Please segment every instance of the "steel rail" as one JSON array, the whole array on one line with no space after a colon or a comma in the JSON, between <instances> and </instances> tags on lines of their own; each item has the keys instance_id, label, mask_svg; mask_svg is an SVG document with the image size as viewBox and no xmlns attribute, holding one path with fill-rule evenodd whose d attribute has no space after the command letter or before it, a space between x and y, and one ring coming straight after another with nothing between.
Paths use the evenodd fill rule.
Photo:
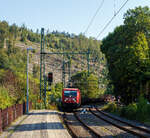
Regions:
<instances>
[{"instance_id":1,"label":"steel rail","mask_svg":"<svg viewBox=\"0 0 150 138\"><path fill-rule=\"evenodd\" d=\"M95 108L97 111L110 118L120 122L128 125L135 128L143 131L147 133L150 133L150 130L149 130L145 128L140 127L127 122L121 120L113 117L106 113L97 109L98 108Z\"/></svg>"},{"instance_id":2,"label":"steel rail","mask_svg":"<svg viewBox=\"0 0 150 138\"><path fill-rule=\"evenodd\" d=\"M91 132L89 133L93 133L96 137L101 138L102 138L102 136L96 132L83 122L78 116L76 112L74 112L74 115L79 122L86 128Z\"/></svg>"},{"instance_id":3,"label":"steel rail","mask_svg":"<svg viewBox=\"0 0 150 138\"><path fill-rule=\"evenodd\" d=\"M77 136L75 132L74 134L74 132L69 125L66 118L66 113L64 111L63 117L63 121L68 130L70 134L73 138L78 138L78 136Z\"/></svg>"},{"instance_id":4,"label":"steel rail","mask_svg":"<svg viewBox=\"0 0 150 138\"><path fill-rule=\"evenodd\" d=\"M105 119L99 115L95 113L90 109L92 108L89 108L89 111L94 115L104 121L108 123L113 125L114 126L118 127L118 128L123 130L131 134L144 138L149 138L141 134L134 131L128 129L117 124L107 120L108 119Z\"/></svg>"}]
</instances>

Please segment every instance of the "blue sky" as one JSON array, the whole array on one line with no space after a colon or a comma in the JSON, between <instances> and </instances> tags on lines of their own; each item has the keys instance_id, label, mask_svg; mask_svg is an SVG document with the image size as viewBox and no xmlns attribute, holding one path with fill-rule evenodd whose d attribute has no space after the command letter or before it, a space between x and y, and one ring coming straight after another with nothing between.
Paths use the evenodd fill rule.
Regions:
<instances>
[{"instance_id":1,"label":"blue sky","mask_svg":"<svg viewBox=\"0 0 150 138\"><path fill-rule=\"evenodd\" d=\"M34 31L38 28L39 30L42 26L43 27L50 30L51 31L55 30L78 34L82 32L84 32L92 17L95 13L102 0L3 0L2 2L1 0L0 16L0 20L5 20L9 22L9 24L15 23L20 26L24 23L27 27L34 30ZM114 0L105 0L105 1L102 8L97 15L92 25L86 34L89 38L89 36L96 37L101 30L108 21L114 14ZM98 39L102 39L104 37L110 32L112 32L115 27L123 23L123 15L129 8L133 8L140 5L143 6L150 6L150 0L130 0L127 4L104 32L100 36ZM116 10L120 8L120 6L126 1L124 0L115 0Z\"/></svg>"}]
</instances>

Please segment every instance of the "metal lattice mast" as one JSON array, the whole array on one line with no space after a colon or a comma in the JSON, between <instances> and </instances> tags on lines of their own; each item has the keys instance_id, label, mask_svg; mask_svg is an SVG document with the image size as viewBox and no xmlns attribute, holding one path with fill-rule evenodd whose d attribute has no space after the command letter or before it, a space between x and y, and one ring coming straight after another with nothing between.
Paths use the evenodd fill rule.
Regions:
<instances>
[{"instance_id":1,"label":"metal lattice mast","mask_svg":"<svg viewBox=\"0 0 150 138\"><path fill-rule=\"evenodd\" d=\"M40 99L42 99L42 92L43 88L42 81L43 83L42 71L43 73L42 67L43 63L42 65L43 61L43 55L44 54L40 54ZM41 29L41 47L40 52L42 53L43 49L43 29Z\"/></svg>"},{"instance_id":2,"label":"metal lattice mast","mask_svg":"<svg viewBox=\"0 0 150 138\"><path fill-rule=\"evenodd\" d=\"M68 67L69 77L69 82L71 79L71 57L69 55Z\"/></svg>"},{"instance_id":3,"label":"metal lattice mast","mask_svg":"<svg viewBox=\"0 0 150 138\"><path fill-rule=\"evenodd\" d=\"M62 80L63 86L64 88L66 84L65 83L65 61L63 61L62 72Z\"/></svg>"},{"instance_id":4,"label":"metal lattice mast","mask_svg":"<svg viewBox=\"0 0 150 138\"><path fill-rule=\"evenodd\" d=\"M47 83L48 79L47 81L48 78L46 77L45 68L45 63L46 57L45 56L47 55L44 55L43 59L44 57L44 65L43 69L44 69L43 73L44 79L44 99L45 109L46 107L46 95L47 87ZM43 44L44 46L43 52L45 52L45 48L47 48L47 34L46 32L44 39L45 43Z\"/></svg>"},{"instance_id":5,"label":"metal lattice mast","mask_svg":"<svg viewBox=\"0 0 150 138\"><path fill-rule=\"evenodd\" d=\"M40 58L40 99L43 99L43 95L44 96L44 100L45 102L46 88L46 83L45 68L45 56L46 55L42 54L41 53L44 53L45 52L44 47L45 49L44 45L45 47L44 42L45 42L44 37L44 28L42 28L41 31L41 49Z\"/></svg>"},{"instance_id":6,"label":"metal lattice mast","mask_svg":"<svg viewBox=\"0 0 150 138\"><path fill-rule=\"evenodd\" d=\"M88 47L87 57L87 61L88 71L88 75L89 77L90 69L90 63L89 65L90 57L90 49Z\"/></svg>"},{"instance_id":7,"label":"metal lattice mast","mask_svg":"<svg viewBox=\"0 0 150 138\"><path fill-rule=\"evenodd\" d=\"M43 58L43 71L44 85L44 103L46 109L46 90L47 82L47 78L45 72L45 57L46 55L44 53ZM45 52L45 38L44 36L43 43L43 52Z\"/></svg>"},{"instance_id":8,"label":"metal lattice mast","mask_svg":"<svg viewBox=\"0 0 150 138\"><path fill-rule=\"evenodd\" d=\"M65 86L65 61L64 48L63 50L63 61L62 65L63 63L62 68L62 82L64 88Z\"/></svg>"}]
</instances>

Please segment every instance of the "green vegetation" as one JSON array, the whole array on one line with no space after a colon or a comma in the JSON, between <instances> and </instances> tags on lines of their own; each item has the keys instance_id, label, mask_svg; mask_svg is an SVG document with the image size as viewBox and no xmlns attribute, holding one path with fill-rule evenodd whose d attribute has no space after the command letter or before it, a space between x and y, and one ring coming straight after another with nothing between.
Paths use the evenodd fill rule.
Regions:
<instances>
[{"instance_id":1,"label":"green vegetation","mask_svg":"<svg viewBox=\"0 0 150 138\"><path fill-rule=\"evenodd\" d=\"M1 53L0 60L0 75L1 73L0 79L1 81L0 86L3 91L7 91L6 95L8 92L8 97L3 95L1 91L1 97L4 97L4 99L10 98L12 100L11 104L9 103L5 103L4 106L0 104L0 108L8 106L16 103L25 101L26 89L26 74L25 76L26 68L26 55L26 51L20 49L16 47L16 43L21 42L30 45L34 43L40 43L40 33L38 29L35 33L30 29L27 28L24 24L20 27L15 24L10 25L5 21L0 21L0 55ZM46 36L45 34L46 40L47 48L52 51L63 51L70 52L74 51L79 52L84 52L89 50L91 51L90 58L90 62L92 61L97 67L97 75L99 71L100 73L99 67L101 63L101 67L105 65L106 61L105 58L101 52L100 49L101 42L92 37L88 38L81 34L78 35L55 31L51 32L47 31ZM87 88L83 88L88 90L83 94L88 97L99 97L100 93L104 93L107 82L107 72L105 67L101 69L103 73L102 75L99 75L99 78L91 74L89 77L86 77ZM35 63L33 66L32 72L30 75L30 98L36 105L38 109L44 106L41 102L37 103L39 96L39 67ZM61 97L61 82L53 86L51 91L47 93L47 104L52 104L57 105L61 102L59 100ZM79 61L81 57L80 56L75 56L77 57L72 57L71 62L76 64L76 61ZM79 63L76 68L85 68L84 63L82 67ZM95 68L91 67L91 71L96 74ZM6 76L10 73L12 76L12 80ZM101 84L104 86L99 89L99 84ZM86 54L82 58L86 61ZM11 84L7 85L7 83L8 82Z\"/></svg>"},{"instance_id":2,"label":"green vegetation","mask_svg":"<svg viewBox=\"0 0 150 138\"><path fill-rule=\"evenodd\" d=\"M137 101L139 95L142 94L150 100L150 80L149 82L150 76L150 47L150 34L149 36L150 28L150 11L148 7L138 7L134 9L130 9L125 13L124 18L124 24L119 26L102 41L96 40L92 37L88 38L82 34L77 35L64 32L60 32L56 31L50 32L48 30L45 36L48 49L52 51L65 51L69 52L74 51L78 52L81 51L87 51L89 48L91 52L90 59L90 63L94 66L98 66L98 69L91 66L90 75L88 76L86 71L79 72L75 74L71 77L74 87L81 89L82 94L83 98L97 98L105 93L110 94L115 94L115 96L121 96L121 101L127 105L131 105L128 112L132 111L134 107L133 102ZM12 100L13 103L21 102L25 100L24 95L24 91L26 91L25 72L26 65L23 63L26 63L26 52L15 47L16 42L21 41L26 44L36 43L40 43L40 34L38 29L35 33L24 25L19 27L15 24L10 25L5 21L0 21L0 87L2 91L7 91L6 96L1 92L1 97L6 97L6 99L15 95ZM30 75L30 87L31 85L30 94L30 98L36 101L39 97L39 79L38 81L39 73L39 67L34 63L32 72ZM47 93L47 101L57 104L61 96L61 84L59 83L52 87L51 91ZM83 68L86 64L83 65L75 63L82 58L86 61L86 55L82 56L71 57L71 63L75 64L75 68ZM10 80L7 74L11 74L12 78ZM102 51L105 55L105 58L102 53ZM107 66L106 63L106 58L107 60ZM9 85L6 84L9 82Z\"/></svg>"},{"instance_id":3,"label":"green vegetation","mask_svg":"<svg viewBox=\"0 0 150 138\"><path fill-rule=\"evenodd\" d=\"M74 75L71 77L71 81L73 84L73 86L71 87L79 88L81 92L82 96L83 99L88 98L97 98L101 95L102 95L104 91L103 92L103 88L99 89L101 88L99 88L98 77L91 73L90 73L88 77L88 73L85 71L81 71L83 72L79 72Z\"/></svg>"},{"instance_id":4,"label":"green vegetation","mask_svg":"<svg viewBox=\"0 0 150 138\"><path fill-rule=\"evenodd\" d=\"M127 118L127 119L141 121L139 122L150 124L150 118L149 120L150 112L150 105L146 99L142 96L141 95L138 99L137 103L132 103L127 106L122 106L124 107L117 106L117 104L113 102L109 103L103 107L103 110L107 111L120 116Z\"/></svg>"},{"instance_id":5,"label":"green vegetation","mask_svg":"<svg viewBox=\"0 0 150 138\"><path fill-rule=\"evenodd\" d=\"M96 62L99 61L101 61L101 63L106 63L102 60L100 59L104 58L100 50L100 48L101 42L92 37L88 38L86 37L82 34L77 35L64 32L60 32L56 31L51 32L47 31L45 37L46 37L46 41L47 47L52 49L54 50L63 51L61 50L70 51L77 51L75 52L83 51L87 51L88 49L89 48L92 53L92 60ZM30 29L27 28L24 23L21 27L19 27L15 24L10 25L5 21L0 22L0 47L4 47L4 44L6 40L10 45L15 45L16 40L18 40L22 42L29 43L31 42L40 43L40 33L38 29L34 32ZM9 47L12 48L11 46ZM8 42L7 40L8 38ZM11 49L10 50L11 52Z\"/></svg>"},{"instance_id":6,"label":"green vegetation","mask_svg":"<svg viewBox=\"0 0 150 138\"><path fill-rule=\"evenodd\" d=\"M1 86L0 89L0 100L1 102L0 107L1 109L5 109L7 106L11 106L14 102L15 101L14 97L9 96L8 90L4 87Z\"/></svg>"},{"instance_id":7,"label":"green vegetation","mask_svg":"<svg viewBox=\"0 0 150 138\"><path fill-rule=\"evenodd\" d=\"M25 66L23 61L17 62L15 65L14 63L17 58L17 53L15 57L14 55L7 58L10 60L6 60L9 62L4 61L6 66L1 67L0 72L0 101L3 101L1 102L0 103L0 108L2 108L2 109L17 103L21 103L25 101L26 89L26 81ZM29 90L30 94L29 99L31 100L35 100L37 99L37 95L39 91L38 89L39 85L39 80L36 79L38 78L33 78L31 74L30 77L30 88ZM21 61L21 56L20 59ZM12 59L9 59L10 58Z\"/></svg>"},{"instance_id":8,"label":"green vegetation","mask_svg":"<svg viewBox=\"0 0 150 138\"><path fill-rule=\"evenodd\" d=\"M109 103L103 107L103 110L113 113L116 113L117 109L117 104L115 102L111 102Z\"/></svg>"},{"instance_id":9,"label":"green vegetation","mask_svg":"<svg viewBox=\"0 0 150 138\"><path fill-rule=\"evenodd\" d=\"M25 51L20 49L15 46L16 41L19 39L23 30L18 30L21 28L19 28L14 24L10 26L8 24L6 21L2 21L4 22L0 22L0 69L0 108L4 109L5 108L17 103L22 103L25 101L26 101L26 70L26 53ZM38 72L34 72L33 77L31 73L29 77L30 79L30 88L29 90L30 94L29 98L32 102L32 100L36 100L38 97L39 90L38 89L39 82L35 76L37 73ZM33 69L36 70L36 69L37 68Z\"/></svg>"},{"instance_id":10,"label":"green vegetation","mask_svg":"<svg viewBox=\"0 0 150 138\"><path fill-rule=\"evenodd\" d=\"M61 105L61 100L62 94L61 96L62 92L62 83L56 83L55 85L52 85L51 89L52 88L50 92L47 92L47 108L50 109L56 109L60 107Z\"/></svg>"},{"instance_id":11,"label":"green vegetation","mask_svg":"<svg viewBox=\"0 0 150 138\"><path fill-rule=\"evenodd\" d=\"M140 94L142 94L146 97L149 97L149 101L150 99L150 90L149 92L150 84L150 80L149 82L150 74L150 47L150 34L149 36L150 28L150 11L148 7L138 7L134 9L130 9L125 13L124 18L124 24L119 26L111 33L105 38L103 39L101 49L102 51L105 55L107 60L109 72L110 79L110 83L113 84L114 88L113 87L113 92L116 96L120 95L121 97L121 101L125 103L125 104L129 104L136 100Z\"/></svg>"}]
</instances>

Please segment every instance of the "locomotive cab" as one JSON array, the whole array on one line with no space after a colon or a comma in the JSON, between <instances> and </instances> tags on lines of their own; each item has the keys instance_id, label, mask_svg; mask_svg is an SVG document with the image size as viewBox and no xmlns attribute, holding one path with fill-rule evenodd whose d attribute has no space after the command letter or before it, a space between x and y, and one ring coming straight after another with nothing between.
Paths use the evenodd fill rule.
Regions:
<instances>
[{"instance_id":1,"label":"locomotive cab","mask_svg":"<svg viewBox=\"0 0 150 138\"><path fill-rule=\"evenodd\" d=\"M75 88L64 88L62 91L62 107L65 108L78 108L81 104L81 94L79 89Z\"/></svg>"}]
</instances>

